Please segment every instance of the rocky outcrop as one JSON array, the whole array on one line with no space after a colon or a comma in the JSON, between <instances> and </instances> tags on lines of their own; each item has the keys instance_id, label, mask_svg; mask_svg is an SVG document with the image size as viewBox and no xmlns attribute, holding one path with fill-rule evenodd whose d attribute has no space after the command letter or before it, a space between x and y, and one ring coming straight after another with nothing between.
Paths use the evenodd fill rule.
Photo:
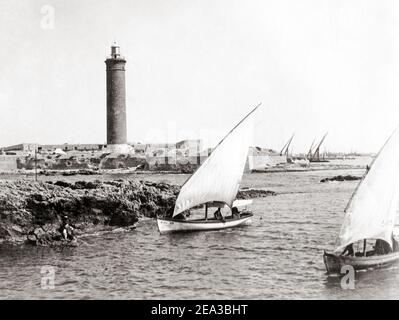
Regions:
<instances>
[{"instance_id":1,"label":"rocky outcrop","mask_svg":"<svg viewBox=\"0 0 399 320\"><path fill-rule=\"evenodd\" d=\"M38 244L46 244L58 239L59 235L58 228L61 222L61 217L67 215L77 231L83 232L94 227L115 226L130 226L137 222L140 216L153 217L173 206L179 187L162 183L158 183L117 180L106 182L96 181L92 182L80 181L73 183L63 181L51 182L32 182L26 181L0 182L0 241L20 242L26 240Z\"/></svg>"},{"instance_id":2,"label":"rocky outcrop","mask_svg":"<svg viewBox=\"0 0 399 320\"><path fill-rule=\"evenodd\" d=\"M98 169L82 169L78 170L63 170L59 171L55 170L40 170L38 173L39 175L52 176L60 175L65 176L86 175L99 175L100 173Z\"/></svg>"},{"instance_id":3,"label":"rocky outcrop","mask_svg":"<svg viewBox=\"0 0 399 320\"><path fill-rule=\"evenodd\" d=\"M48 245L60 240L59 228L62 216L68 216L78 235L92 230L96 231L114 227L128 227L134 225L141 216L154 217L158 215L164 215L173 209L180 187L175 185L142 181L115 180L111 181L78 181L73 183L64 181L48 182L36 182L20 180L18 181L0 181L0 242L7 241L14 243L26 242L38 245ZM254 189L243 189L238 192L237 198L242 199L275 195L273 191Z\"/></svg>"},{"instance_id":4,"label":"rocky outcrop","mask_svg":"<svg viewBox=\"0 0 399 320\"><path fill-rule=\"evenodd\" d=\"M271 196L275 196L277 193L273 191L260 189L244 188L242 189L240 189L237 195L237 199L248 199L264 197Z\"/></svg>"},{"instance_id":5,"label":"rocky outcrop","mask_svg":"<svg viewBox=\"0 0 399 320\"><path fill-rule=\"evenodd\" d=\"M319 181L322 182L320 183L335 181L347 181L360 180L363 178L359 176L346 175L346 176L339 175L329 178L325 178Z\"/></svg>"}]
</instances>

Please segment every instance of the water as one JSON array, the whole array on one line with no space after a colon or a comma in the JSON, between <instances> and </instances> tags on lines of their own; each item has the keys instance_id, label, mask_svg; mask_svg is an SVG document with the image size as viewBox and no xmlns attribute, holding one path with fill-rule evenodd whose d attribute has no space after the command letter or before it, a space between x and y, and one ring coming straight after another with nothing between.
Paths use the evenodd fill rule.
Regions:
<instances>
[{"instance_id":1,"label":"water","mask_svg":"<svg viewBox=\"0 0 399 320\"><path fill-rule=\"evenodd\" d=\"M24 247L0 248L0 298L89 299L246 299L354 299L397 298L399 294L399 268L358 273L356 277L355 290L341 290L339 277L327 277L322 259L323 249L332 249L340 226L345 205L358 181L319 183L320 179L340 174L362 175L363 170L341 171L336 170L292 173L254 174L244 176L243 186L275 190L280 195L255 200L252 208L255 215L252 225L245 228L185 234L162 235L158 233L155 221L150 219L142 220L136 230L128 233L116 232L84 238L85 243L81 247L57 249ZM41 268L51 265L54 269L54 289L41 289ZM150 175L135 178L182 183L187 175Z\"/></svg>"}]
</instances>

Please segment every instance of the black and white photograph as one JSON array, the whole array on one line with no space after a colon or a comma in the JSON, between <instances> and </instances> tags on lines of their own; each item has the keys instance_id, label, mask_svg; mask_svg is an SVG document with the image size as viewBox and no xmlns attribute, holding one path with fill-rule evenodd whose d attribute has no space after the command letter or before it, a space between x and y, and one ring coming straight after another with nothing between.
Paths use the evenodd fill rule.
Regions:
<instances>
[{"instance_id":1,"label":"black and white photograph","mask_svg":"<svg viewBox=\"0 0 399 320\"><path fill-rule=\"evenodd\" d=\"M0 300L144 300L153 304L145 311L148 316L183 318L191 314L214 316L241 316L250 313L252 300L397 300L399 294L399 1L390 0L79 0L0 0L0 221ZM184 307L184 300L197 302Z\"/></svg>"}]
</instances>

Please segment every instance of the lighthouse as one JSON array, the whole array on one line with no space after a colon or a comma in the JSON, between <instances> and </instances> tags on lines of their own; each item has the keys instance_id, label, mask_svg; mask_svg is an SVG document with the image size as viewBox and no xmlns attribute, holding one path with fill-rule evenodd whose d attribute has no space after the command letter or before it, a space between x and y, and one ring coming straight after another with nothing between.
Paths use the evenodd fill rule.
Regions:
<instances>
[{"instance_id":1,"label":"lighthouse","mask_svg":"<svg viewBox=\"0 0 399 320\"><path fill-rule=\"evenodd\" d=\"M127 143L126 105L125 71L125 66L126 62L125 58L121 56L119 44L114 43L111 47L111 55L106 60L106 91L107 119L107 150L116 153L130 153L132 148Z\"/></svg>"}]
</instances>

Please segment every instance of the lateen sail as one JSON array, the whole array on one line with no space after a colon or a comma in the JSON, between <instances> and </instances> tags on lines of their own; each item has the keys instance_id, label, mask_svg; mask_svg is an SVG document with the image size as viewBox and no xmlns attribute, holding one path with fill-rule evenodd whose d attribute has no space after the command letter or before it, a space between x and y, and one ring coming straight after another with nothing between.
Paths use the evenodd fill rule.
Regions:
<instances>
[{"instance_id":1,"label":"lateen sail","mask_svg":"<svg viewBox=\"0 0 399 320\"><path fill-rule=\"evenodd\" d=\"M386 241L392 246L392 233L395 221L396 212L398 208L399 190L399 130L397 129L386 142L375 159L369 171L360 183L347 207L346 212L338 241L337 251L341 250L349 244L354 243L363 239L381 239Z\"/></svg>"},{"instance_id":2,"label":"lateen sail","mask_svg":"<svg viewBox=\"0 0 399 320\"><path fill-rule=\"evenodd\" d=\"M231 207L238 191L247 158L253 128L251 116L260 103L256 108L251 111L216 147L211 154L192 176L186 182L182 187L177 199L174 210L173 217L182 212L195 206L209 202L217 201L225 203Z\"/></svg>"}]
</instances>

